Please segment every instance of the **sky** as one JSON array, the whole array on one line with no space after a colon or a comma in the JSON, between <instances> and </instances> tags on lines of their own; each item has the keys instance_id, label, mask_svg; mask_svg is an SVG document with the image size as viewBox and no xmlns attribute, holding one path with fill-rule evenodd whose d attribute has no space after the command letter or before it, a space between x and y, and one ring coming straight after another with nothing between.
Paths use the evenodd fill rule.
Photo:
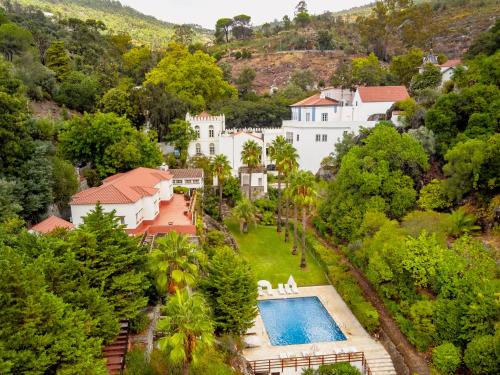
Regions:
<instances>
[{"instance_id":1,"label":"sky","mask_svg":"<svg viewBox=\"0 0 500 375\"><path fill-rule=\"evenodd\" d=\"M286 14L293 16L294 9L299 0L119 0L122 4L130 6L141 12L165 21L181 24L185 23L202 25L207 28L213 29L217 19L225 17L232 17L239 14L246 14L251 16L253 25L259 25L265 22L280 19ZM337 11L367 4L375 0L306 0L310 14L320 14L326 11Z\"/></svg>"}]
</instances>

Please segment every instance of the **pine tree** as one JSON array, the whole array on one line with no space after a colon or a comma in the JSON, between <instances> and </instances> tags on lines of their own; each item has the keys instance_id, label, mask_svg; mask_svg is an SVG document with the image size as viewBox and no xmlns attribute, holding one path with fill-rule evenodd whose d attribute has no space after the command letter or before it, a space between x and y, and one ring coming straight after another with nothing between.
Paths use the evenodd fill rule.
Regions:
<instances>
[{"instance_id":1,"label":"pine tree","mask_svg":"<svg viewBox=\"0 0 500 375\"><path fill-rule=\"evenodd\" d=\"M69 55L65 48L64 41L53 41L48 49L47 49L45 57L46 65L48 68L55 72L58 80L62 80L72 69L71 64L71 60Z\"/></svg>"},{"instance_id":2,"label":"pine tree","mask_svg":"<svg viewBox=\"0 0 500 375\"><path fill-rule=\"evenodd\" d=\"M257 296L257 281L249 265L239 257L228 247L223 247L217 250L208 267L208 275L206 279L202 281L201 286L212 308L216 330L217 333L226 333L239 335L243 334L253 325L253 321L257 314L256 304Z\"/></svg>"}]
</instances>

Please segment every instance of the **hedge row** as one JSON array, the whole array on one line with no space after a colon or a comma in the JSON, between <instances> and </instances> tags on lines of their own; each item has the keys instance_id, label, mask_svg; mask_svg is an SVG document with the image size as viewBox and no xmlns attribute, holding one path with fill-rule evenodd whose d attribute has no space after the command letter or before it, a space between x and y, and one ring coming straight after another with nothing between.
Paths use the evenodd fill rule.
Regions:
<instances>
[{"instance_id":1,"label":"hedge row","mask_svg":"<svg viewBox=\"0 0 500 375\"><path fill-rule=\"evenodd\" d=\"M361 289L356 280L349 272L348 267L342 263L341 257L333 252L318 241L313 233L306 232L306 244L308 248L322 266L327 274L328 278L359 321L368 332L373 333L379 328L379 316L378 311L374 308L370 302L366 300Z\"/></svg>"}]
</instances>

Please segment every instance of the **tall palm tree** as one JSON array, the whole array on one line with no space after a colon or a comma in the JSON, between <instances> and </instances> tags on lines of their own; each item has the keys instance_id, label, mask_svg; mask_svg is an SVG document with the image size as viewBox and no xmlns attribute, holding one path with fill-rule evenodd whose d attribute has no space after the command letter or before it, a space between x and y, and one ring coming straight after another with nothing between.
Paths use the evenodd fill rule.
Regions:
<instances>
[{"instance_id":1,"label":"tall palm tree","mask_svg":"<svg viewBox=\"0 0 500 375\"><path fill-rule=\"evenodd\" d=\"M254 169L261 164L262 149L254 140L249 140L244 143L243 148L241 155L241 161L248 167L250 180L249 185L249 192L248 197L250 201L252 198L252 174Z\"/></svg>"},{"instance_id":2,"label":"tall palm tree","mask_svg":"<svg viewBox=\"0 0 500 375\"><path fill-rule=\"evenodd\" d=\"M278 183L277 216L277 232L281 232L282 223L281 220L282 217L281 212L281 181L283 173L283 166L282 162L284 158L284 153L283 151L288 143L283 136L277 136L269 148L269 156L271 160L275 163L278 174Z\"/></svg>"},{"instance_id":3,"label":"tall palm tree","mask_svg":"<svg viewBox=\"0 0 500 375\"><path fill-rule=\"evenodd\" d=\"M252 202L248 199L244 198L240 200L233 210L232 215L239 221L240 225L240 231L243 233L248 233L248 224L256 224L256 209Z\"/></svg>"},{"instance_id":4,"label":"tall palm tree","mask_svg":"<svg viewBox=\"0 0 500 375\"><path fill-rule=\"evenodd\" d=\"M169 353L170 360L174 363L182 363L183 367L183 374L188 375L190 364L206 349L210 348L214 344L213 330L208 307L202 297L195 294L190 296L186 290L181 291L177 290L175 296L170 297L164 311L166 317L158 322L157 330L167 335L158 340L160 349Z\"/></svg>"},{"instance_id":5,"label":"tall palm tree","mask_svg":"<svg viewBox=\"0 0 500 375\"><path fill-rule=\"evenodd\" d=\"M155 241L156 247L149 256L151 258L149 263L152 271L155 275L158 288L162 292L164 291L171 294L179 287L194 284L198 273L198 263L201 255L197 250L196 246L190 242L187 236L186 236L173 231Z\"/></svg>"},{"instance_id":6,"label":"tall palm tree","mask_svg":"<svg viewBox=\"0 0 500 375\"><path fill-rule=\"evenodd\" d=\"M302 214L302 233L301 256L301 261L300 265L302 268L306 267L306 259L305 255L306 245L306 241L307 217L315 203L316 194L314 177L312 173L308 171L298 171L291 176L291 187L290 191L293 196L296 203L300 207Z\"/></svg>"},{"instance_id":7,"label":"tall palm tree","mask_svg":"<svg viewBox=\"0 0 500 375\"><path fill-rule=\"evenodd\" d=\"M223 221L222 205L223 189L223 185L226 179L230 176L231 172L231 167L229 161L225 155L219 153L211 162L210 167L214 175L217 177L217 181L219 186L219 217L220 221Z\"/></svg>"},{"instance_id":8,"label":"tall palm tree","mask_svg":"<svg viewBox=\"0 0 500 375\"><path fill-rule=\"evenodd\" d=\"M298 166L298 160L299 156L296 149L289 143L286 144L283 150L283 159L281 163L282 172L285 179L285 190L287 190L289 186L289 180L290 176L293 172L297 170ZM289 217L290 195L286 193L285 198L285 242L288 242L289 238L289 226L288 228Z\"/></svg>"},{"instance_id":9,"label":"tall palm tree","mask_svg":"<svg viewBox=\"0 0 500 375\"><path fill-rule=\"evenodd\" d=\"M292 255L296 255L297 254L298 244L298 229L297 231L298 225L298 205L294 198L292 202L293 203L294 219L293 244L292 253Z\"/></svg>"}]
</instances>

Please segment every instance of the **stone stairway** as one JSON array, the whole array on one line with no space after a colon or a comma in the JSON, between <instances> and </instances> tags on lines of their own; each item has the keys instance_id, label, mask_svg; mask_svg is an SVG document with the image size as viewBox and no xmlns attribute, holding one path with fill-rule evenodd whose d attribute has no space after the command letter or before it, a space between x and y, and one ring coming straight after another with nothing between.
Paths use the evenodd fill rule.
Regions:
<instances>
[{"instance_id":1,"label":"stone stairway","mask_svg":"<svg viewBox=\"0 0 500 375\"><path fill-rule=\"evenodd\" d=\"M380 344L380 348L371 348L365 351L364 351L368 366L370 369L372 375L396 375L397 373L394 367L392 360L390 356L384 348Z\"/></svg>"}]
</instances>

